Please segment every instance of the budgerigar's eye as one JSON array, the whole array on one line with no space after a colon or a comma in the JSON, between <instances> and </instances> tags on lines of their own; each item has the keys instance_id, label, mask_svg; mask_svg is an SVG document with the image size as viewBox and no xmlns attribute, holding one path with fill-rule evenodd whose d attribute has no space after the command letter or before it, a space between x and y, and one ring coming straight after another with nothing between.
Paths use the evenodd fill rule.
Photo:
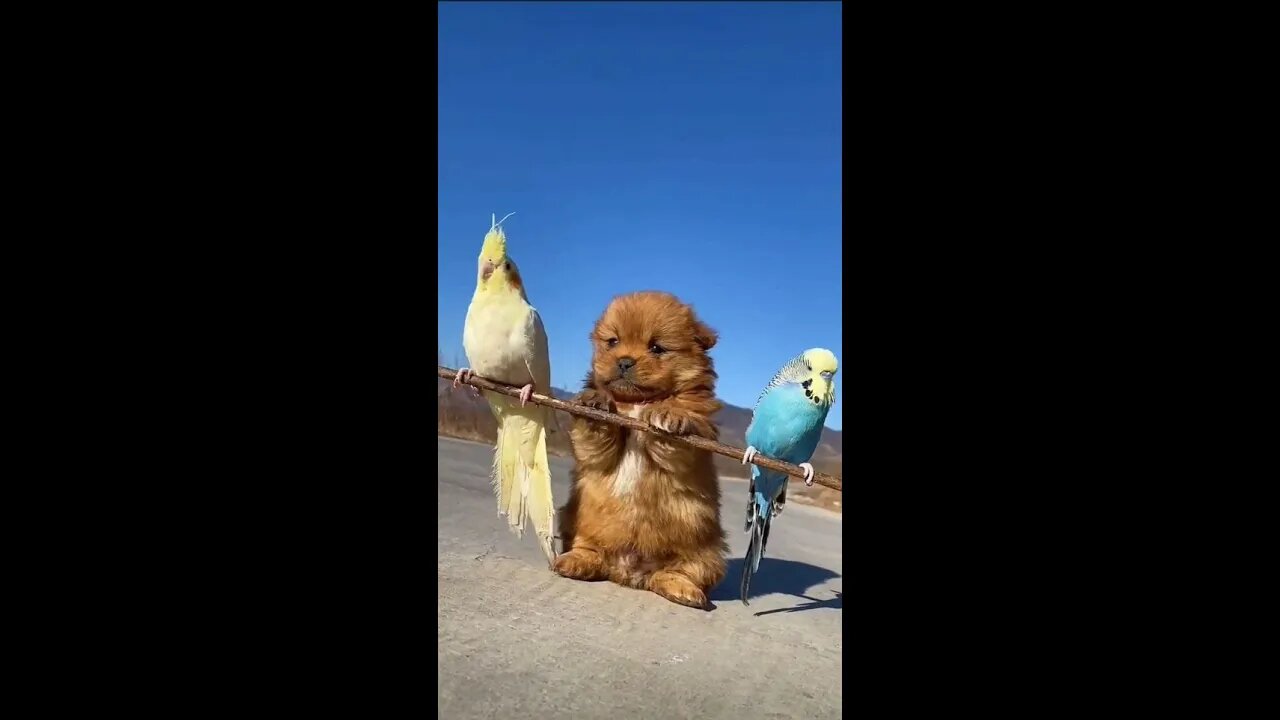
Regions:
<instances>
[{"instance_id":1,"label":"budgerigar's eye","mask_svg":"<svg viewBox=\"0 0 1280 720\"><path fill-rule=\"evenodd\" d=\"M655 342L650 345L650 351L656 355L660 355L666 352L666 349L659 344Z\"/></svg>"},{"instance_id":2,"label":"budgerigar's eye","mask_svg":"<svg viewBox=\"0 0 1280 720\"><path fill-rule=\"evenodd\" d=\"M617 345L618 341L617 337L613 337L606 340L607 346L611 348Z\"/></svg>"}]
</instances>

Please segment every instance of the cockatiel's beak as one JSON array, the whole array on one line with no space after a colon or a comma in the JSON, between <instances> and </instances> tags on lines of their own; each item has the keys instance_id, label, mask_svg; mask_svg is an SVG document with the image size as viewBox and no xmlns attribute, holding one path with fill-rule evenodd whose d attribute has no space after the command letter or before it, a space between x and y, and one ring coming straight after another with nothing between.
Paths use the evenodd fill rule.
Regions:
<instances>
[{"instance_id":1,"label":"cockatiel's beak","mask_svg":"<svg viewBox=\"0 0 1280 720\"><path fill-rule=\"evenodd\" d=\"M487 281L495 270L495 266L493 262L485 260L481 266L481 276L483 280Z\"/></svg>"}]
</instances>

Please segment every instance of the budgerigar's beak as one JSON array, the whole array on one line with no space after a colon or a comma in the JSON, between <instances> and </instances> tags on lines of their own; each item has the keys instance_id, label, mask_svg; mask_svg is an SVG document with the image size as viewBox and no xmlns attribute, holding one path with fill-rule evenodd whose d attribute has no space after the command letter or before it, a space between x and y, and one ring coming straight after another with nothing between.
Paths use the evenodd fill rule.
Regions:
<instances>
[{"instance_id":1,"label":"budgerigar's beak","mask_svg":"<svg viewBox=\"0 0 1280 720\"><path fill-rule=\"evenodd\" d=\"M495 265L490 261L485 261L481 267L481 276L483 280L487 281L494 271Z\"/></svg>"}]
</instances>

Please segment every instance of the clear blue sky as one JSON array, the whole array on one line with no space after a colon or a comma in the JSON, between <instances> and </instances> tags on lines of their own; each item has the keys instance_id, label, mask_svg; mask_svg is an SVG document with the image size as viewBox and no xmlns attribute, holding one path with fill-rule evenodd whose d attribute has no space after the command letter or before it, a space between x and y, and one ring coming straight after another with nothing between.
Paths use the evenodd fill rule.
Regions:
<instances>
[{"instance_id":1,"label":"clear blue sky","mask_svg":"<svg viewBox=\"0 0 1280 720\"><path fill-rule=\"evenodd\" d=\"M461 334L475 282L476 260L492 214L517 213L505 223L509 252L520 266L530 298L549 331L553 385L576 391L590 366L590 328L613 296L637 290L666 290L681 298L721 335L713 351L721 400L749 408L781 364L809 347L829 347L842 362L828 426L840 430L847 375L841 332L842 174L841 5L835 2L647 3L446 2L439 4L438 140L439 342L446 364L463 357Z\"/></svg>"}]
</instances>

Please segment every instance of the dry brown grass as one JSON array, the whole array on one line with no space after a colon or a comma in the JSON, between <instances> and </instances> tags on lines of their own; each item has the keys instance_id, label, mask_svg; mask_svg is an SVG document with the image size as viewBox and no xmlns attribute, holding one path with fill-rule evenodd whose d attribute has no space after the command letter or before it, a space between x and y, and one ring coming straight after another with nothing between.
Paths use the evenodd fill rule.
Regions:
<instances>
[{"instance_id":1,"label":"dry brown grass","mask_svg":"<svg viewBox=\"0 0 1280 720\"><path fill-rule=\"evenodd\" d=\"M464 386L454 391L442 380L438 395L438 435L489 443L496 442L497 424L485 400L476 397ZM569 427L569 415L556 411L556 421L549 430L547 448L548 454L563 457L572 455L567 434L563 429Z\"/></svg>"}]
</instances>

